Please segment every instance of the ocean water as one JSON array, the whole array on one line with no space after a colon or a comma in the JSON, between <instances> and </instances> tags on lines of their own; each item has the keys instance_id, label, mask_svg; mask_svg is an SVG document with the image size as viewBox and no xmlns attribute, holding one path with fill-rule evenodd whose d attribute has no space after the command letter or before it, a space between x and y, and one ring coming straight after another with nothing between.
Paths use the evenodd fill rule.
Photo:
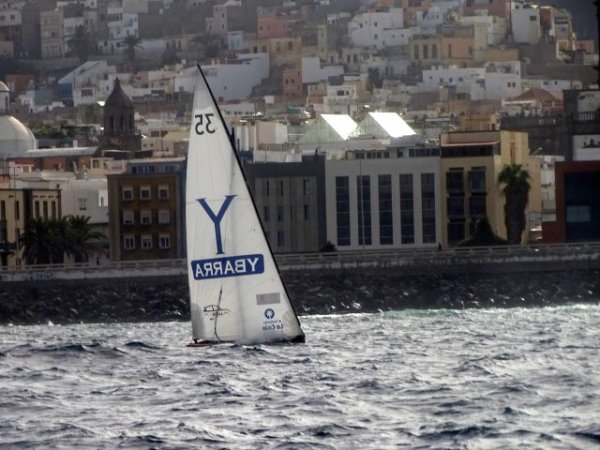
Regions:
<instances>
[{"instance_id":1,"label":"ocean water","mask_svg":"<svg viewBox=\"0 0 600 450\"><path fill-rule=\"evenodd\" d=\"M0 327L0 448L81 449L390 449L591 449L600 447L600 305L535 309L441 310L301 317L308 343L292 345L250 346L223 345L206 348L185 348L190 336L190 324L180 322L60 326Z\"/></svg>"}]
</instances>

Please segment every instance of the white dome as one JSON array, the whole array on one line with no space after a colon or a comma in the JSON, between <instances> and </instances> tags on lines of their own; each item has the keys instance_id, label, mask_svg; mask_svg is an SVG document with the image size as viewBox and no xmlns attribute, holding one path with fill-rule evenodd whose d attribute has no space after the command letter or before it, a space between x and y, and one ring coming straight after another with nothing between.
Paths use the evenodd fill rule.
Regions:
<instances>
[{"instance_id":1,"label":"white dome","mask_svg":"<svg viewBox=\"0 0 600 450\"><path fill-rule=\"evenodd\" d=\"M28 150L35 149L37 145L35 137L29 128L24 125L18 120L12 116L4 115L0 115L0 157L15 156Z\"/></svg>"}]
</instances>

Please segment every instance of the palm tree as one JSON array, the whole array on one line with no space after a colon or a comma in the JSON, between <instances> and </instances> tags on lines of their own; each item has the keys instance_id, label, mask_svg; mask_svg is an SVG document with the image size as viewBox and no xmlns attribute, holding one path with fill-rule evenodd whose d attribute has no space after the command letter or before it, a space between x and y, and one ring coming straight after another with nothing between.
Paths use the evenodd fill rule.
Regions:
<instances>
[{"instance_id":1,"label":"palm tree","mask_svg":"<svg viewBox=\"0 0 600 450\"><path fill-rule=\"evenodd\" d=\"M522 236L526 224L525 211L528 201L528 196L531 186L529 181L530 176L527 170L522 168L521 164L511 164L504 167L498 176L498 185L504 185L502 190L505 196L505 203L504 207L505 219L505 223L507 231L507 239L510 244L521 244Z\"/></svg>"},{"instance_id":2,"label":"palm tree","mask_svg":"<svg viewBox=\"0 0 600 450\"><path fill-rule=\"evenodd\" d=\"M64 240L59 236L64 233L61 229L65 225L59 220L50 220L41 218L37 218L30 221L20 238L20 242L24 249L23 256L28 264L50 264L63 262L64 255Z\"/></svg>"},{"instance_id":3,"label":"palm tree","mask_svg":"<svg viewBox=\"0 0 600 450\"><path fill-rule=\"evenodd\" d=\"M76 215L67 217L67 221L69 226L69 241L67 253L73 256L76 262L83 262L88 261L90 257L102 250L99 240L107 237L102 233L92 229L89 223L90 217L88 216Z\"/></svg>"},{"instance_id":4,"label":"palm tree","mask_svg":"<svg viewBox=\"0 0 600 450\"><path fill-rule=\"evenodd\" d=\"M92 255L101 251L101 247L97 240L106 237L100 232L92 230L89 224L90 217L80 216L69 216L58 219L49 219L39 218L31 220L20 238L20 242L24 249L23 256L28 264L46 264L63 263L65 255L73 256L76 262L83 262L88 260Z\"/></svg>"},{"instance_id":5,"label":"palm tree","mask_svg":"<svg viewBox=\"0 0 600 450\"><path fill-rule=\"evenodd\" d=\"M130 64L132 71L135 67L136 57L136 48L139 47L141 48L141 39L136 35L129 35L122 41L126 48L125 48L124 52Z\"/></svg>"}]
</instances>

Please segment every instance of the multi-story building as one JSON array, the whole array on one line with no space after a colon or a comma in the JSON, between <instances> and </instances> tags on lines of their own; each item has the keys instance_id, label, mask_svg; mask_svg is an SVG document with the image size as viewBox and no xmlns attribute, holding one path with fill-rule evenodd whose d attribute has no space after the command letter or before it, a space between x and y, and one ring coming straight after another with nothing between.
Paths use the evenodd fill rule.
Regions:
<instances>
[{"instance_id":1,"label":"multi-story building","mask_svg":"<svg viewBox=\"0 0 600 450\"><path fill-rule=\"evenodd\" d=\"M328 160L325 165L326 175L327 232L329 241L339 250L409 248L434 246L441 241L441 225L438 219L440 210L440 198L439 149L416 145L412 146L391 147L381 150L360 150L348 151L345 160Z\"/></svg>"},{"instance_id":2,"label":"multi-story building","mask_svg":"<svg viewBox=\"0 0 600 450\"><path fill-rule=\"evenodd\" d=\"M325 199L325 164L324 157L310 155L300 162L280 163L262 163L246 164L244 167L255 202L257 210L267 237L274 252L281 253L318 252L326 242Z\"/></svg>"},{"instance_id":3,"label":"multi-story building","mask_svg":"<svg viewBox=\"0 0 600 450\"><path fill-rule=\"evenodd\" d=\"M556 215L554 221L545 221L542 226L543 242L562 242L595 241L600 240L600 161L572 161L570 162L557 162L555 166L556 206Z\"/></svg>"},{"instance_id":4,"label":"multi-story building","mask_svg":"<svg viewBox=\"0 0 600 450\"><path fill-rule=\"evenodd\" d=\"M124 260L165 259L184 258L185 254L185 158L166 158L154 160L131 160L125 173L112 175L108 175L109 235L110 258L115 261Z\"/></svg>"},{"instance_id":5,"label":"multi-story building","mask_svg":"<svg viewBox=\"0 0 600 450\"><path fill-rule=\"evenodd\" d=\"M48 11L42 11L40 14L41 29L40 33L41 37L41 54L42 58L62 58L65 54L63 32L63 12L61 8Z\"/></svg>"},{"instance_id":6,"label":"multi-story building","mask_svg":"<svg viewBox=\"0 0 600 450\"><path fill-rule=\"evenodd\" d=\"M520 164L530 173L531 181L527 214L541 211L539 162L529 155L528 137L526 133L503 131L448 132L442 134L440 143L441 159L440 173L443 198L440 217L442 222L442 240L450 245L454 245L471 236L479 219L487 218L494 232L502 238L506 238L504 207L505 199L498 181L498 175L506 165ZM525 241L528 238L526 229Z\"/></svg>"},{"instance_id":7,"label":"multi-story building","mask_svg":"<svg viewBox=\"0 0 600 450\"><path fill-rule=\"evenodd\" d=\"M9 41L13 42L14 48L14 54L21 57L23 44L22 35L22 18L21 9L9 4L9 8L0 9L0 41Z\"/></svg>"},{"instance_id":8,"label":"multi-story building","mask_svg":"<svg viewBox=\"0 0 600 450\"><path fill-rule=\"evenodd\" d=\"M57 219L61 217L61 189L10 189L0 189L0 267L12 267L19 266L24 263L20 238L22 234L32 219Z\"/></svg>"}]
</instances>

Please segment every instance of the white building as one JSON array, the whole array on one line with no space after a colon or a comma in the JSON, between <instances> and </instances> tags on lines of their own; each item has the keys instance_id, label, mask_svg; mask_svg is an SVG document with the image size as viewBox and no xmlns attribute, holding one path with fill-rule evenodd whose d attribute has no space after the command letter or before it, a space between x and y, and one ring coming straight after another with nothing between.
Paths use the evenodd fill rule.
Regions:
<instances>
[{"instance_id":1,"label":"white building","mask_svg":"<svg viewBox=\"0 0 600 450\"><path fill-rule=\"evenodd\" d=\"M462 68L452 65L450 66L436 66L429 69L423 70L423 78L422 82L419 86L418 92L430 92L437 91L442 86L453 86L470 88L476 81L485 79L485 68Z\"/></svg>"},{"instance_id":2,"label":"white building","mask_svg":"<svg viewBox=\"0 0 600 450\"><path fill-rule=\"evenodd\" d=\"M69 73L58 80L60 99L65 100L72 99L74 106L93 104L100 100L104 100L107 96L106 89L113 89L111 84L109 88L104 82L108 80L109 76L116 74L116 66L109 66L107 62L103 60L97 61L89 61L84 63Z\"/></svg>"},{"instance_id":3,"label":"white building","mask_svg":"<svg viewBox=\"0 0 600 450\"><path fill-rule=\"evenodd\" d=\"M321 65L320 59L317 57L303 57L301 62L302 64L302 80L304 84L312 84L328 80L329 77L342 75L344 72L344 65Z\"/></svg>"},{"instance_id":4,"label":"white building","mask_svg":"<svg viewBox=\"0 0 600 450\"><path fill-rule=\"evenodd\" d=\"M530 3L521 1L513 1L511 4L511 26L513 39L515 43L536 45L535 44L539 43L542 35L539 9Z\"/></svg>"},{"instance_id":5,"label":"white building","mask_svg":"<svg viewBox=\"0 0 600 450\"><path fill-rule=\"evenodd\" d=\"M352 43L357 47L381 49L392 46L408 45L413 35L419 29L415 28L404 28L403 19L403 12L401 8L390 8L386 11L371 11L357 14L348 24L348 35Z\"/></svg>"},{"instance_id":6,"label":"white building","mask_svg":"<svg viewBox=\"0 0 600 450\"><path fill-rule=\"evenodd\" d=\"M215 64L208 66L203 66L202 68L211 88L212 92L219 101L227 101L244 100L250 96L253 87L258 85L269 76L269 61L268 54L249 54L240 56L239 60L235 63L221 64ZM174 85L176 92L193 92L198 72L197 67L191 67L185 69L175 77Z\"/></svg>"},{"instance_id":7,"label":"white building","mask_svg":"<svg viewBox=\"0 0 600 450\"><path fill-rule=\"evenodd\" d=\"M436 247L441 235L441 225L436 218L440 216L441 209L439 165L439 157L410 157L408 152L395 149L374 152L373 157L366 159L366 152L348 152L346 160L326 160L325 167L327 226L327 239L337 247L338 251L368 249L386 249Z\"/></svg>"}]
</instances>

